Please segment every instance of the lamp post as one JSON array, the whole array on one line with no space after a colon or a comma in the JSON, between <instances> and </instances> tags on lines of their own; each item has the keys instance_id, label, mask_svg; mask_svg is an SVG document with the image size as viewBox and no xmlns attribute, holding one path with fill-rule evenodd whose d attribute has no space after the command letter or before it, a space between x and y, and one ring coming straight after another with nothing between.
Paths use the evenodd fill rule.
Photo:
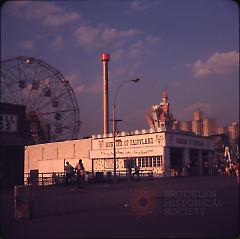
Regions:
<instances>
[{"instance_id":1,"label":"lamp post","mask_svg":"<svg viewBox=\"0 0 240 239\"><path fill-rule=\"evenodd\" d=\"M125 84L129 82L133 82L136 83L140 80L138 77L137 79L131 80L127 80L122 82L118 87L115 93L114 98L113 109L112 113L113 115L112 119L113 125L112 124L113 138L113 151L114 167L114 184L117 180L116 173L116 141L115 143L116 125L115 115L116 105L116 101L118 93L121 87Z\"/></svg>"}]
</instances>

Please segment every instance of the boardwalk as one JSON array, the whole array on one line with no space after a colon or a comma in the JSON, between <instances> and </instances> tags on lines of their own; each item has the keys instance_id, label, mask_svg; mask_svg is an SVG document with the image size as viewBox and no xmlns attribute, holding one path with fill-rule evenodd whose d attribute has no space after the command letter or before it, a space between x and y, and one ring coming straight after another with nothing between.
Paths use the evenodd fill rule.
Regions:
<instances>
[{"instance_id":1,"label":"boardwalk","mask_svg":"<svg viewBox=\"0 0 240 239\"><path fill-rule=\"evenodd\" d=\"M95 238L132 237L155 238L178 237L202 238L209 237L232 237L237 234L239 222L239 202L238 185L236 177L201 177L169 178L155 179L152 181L126 182L115 184L91 184L85 191L72 191L66 187L47 187L34 191L34 198L33 217L28 220L14 221L13 199L13 195L5 193L1 195L1 234L6 238L79 238L93 237Z\"/></svg>"}]
</instances>

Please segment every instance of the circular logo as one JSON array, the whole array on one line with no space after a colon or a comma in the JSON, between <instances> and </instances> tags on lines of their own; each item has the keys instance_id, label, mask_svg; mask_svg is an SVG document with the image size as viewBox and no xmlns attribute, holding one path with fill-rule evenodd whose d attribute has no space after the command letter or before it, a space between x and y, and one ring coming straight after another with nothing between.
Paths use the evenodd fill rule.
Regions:
<instances>
[{"instance_id":1,"label":"circular logo","mask_svg":"<svg viewBox=\"0 0 240 239\"><path fill-rule=\"evenodd\" d=\"M154 192L151 189L147 188L140 188L133 190L131 193L129 201L129 207L133 214L134 214L137 216L147 216L151 215L156 211L157 205L156 200L156 196Z\"/></svg>"}]
</instances>

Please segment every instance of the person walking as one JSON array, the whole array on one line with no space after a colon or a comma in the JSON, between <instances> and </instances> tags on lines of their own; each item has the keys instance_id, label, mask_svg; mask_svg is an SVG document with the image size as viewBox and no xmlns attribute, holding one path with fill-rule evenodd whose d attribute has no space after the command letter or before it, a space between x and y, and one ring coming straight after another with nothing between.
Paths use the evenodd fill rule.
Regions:
<instances>
[{"instance_id":1,"label":"person walking","mask_svg":"<svg viewBox=\"0 0 240 239\"><path fill-rule=\"evenodd\" d=\"M66 184L68 185L72 184L73 169L72 165L70 164L68 163L70 162L66 162L65 170L66 172Z\"/></svg>"},{"instance_id":2,"label":"person walking","mask_svg":"<svg viewBox=\"0 0 240 239\"><path fill-rule=\"evenodd\" d=\"M79 188L83 188L85 179L85 169L84 167L81 159L78 160L80 161L76 164L75 169L77 176L77 187Z\"/></svg>"}]
</instances>

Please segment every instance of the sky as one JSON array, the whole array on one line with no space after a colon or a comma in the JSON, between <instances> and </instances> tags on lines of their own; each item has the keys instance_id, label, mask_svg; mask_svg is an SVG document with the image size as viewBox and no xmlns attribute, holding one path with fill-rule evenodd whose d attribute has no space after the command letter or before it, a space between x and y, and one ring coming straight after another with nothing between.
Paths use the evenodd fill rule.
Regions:
<instances>
[{"instance_id":1,"label":"sky","mask_svg":"<svg viewBox=\"0 0 240 239\"><path fill-rule=\"evenodd\" d=\"M153 0L143 1L135 0L131 1L109 0L90 0L85 1L10 1L5 3L1 9L1 60L22 56L31 56L44 61L59 71L71 84L79 106L81 124L78 137L90 136L94 134L103 133L102 86L102 69L101 54L105 52L110 54L109 69L109 114L111 119L113 100L117 88L124 81L138 78L141 80L136 84L129 82L121 88L117 98L116 107L116 118L123 121L117 124L120 131L131 131L137 129L148 129L145 113L154 104L160 103L163 90L167 89L171 111L175 119L182 121L192 120L194 111L199 108L205 117L216 118L219 126L224 126L239 119L239 10L237 5L234 1L226 0L204 0L200 1L186 0Z\"/></svg>"}]
</instances>

